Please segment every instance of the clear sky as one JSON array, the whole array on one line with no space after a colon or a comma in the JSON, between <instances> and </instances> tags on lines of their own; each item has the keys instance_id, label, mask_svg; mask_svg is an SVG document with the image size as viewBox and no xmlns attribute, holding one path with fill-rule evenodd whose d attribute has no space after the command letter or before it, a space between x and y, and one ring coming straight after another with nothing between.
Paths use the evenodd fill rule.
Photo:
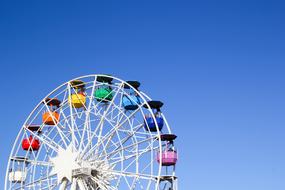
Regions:
<instances>
[{"instance_id":1,"label":"clear sky","mask_svg":"<svg viewBox=\"0 0 285 190\"><path fill-rule=\"evenodd\" d=\"M153 98L162 100L165 104L163 110L173 130L178 136L177 142L180 157L177 169L180 190L285 190L285 184L285 74L285 4L280 1L211 1L173 1L141 0L123 1L2 1L0 3L0 68L2 88L1 99L1 134L0 177L4 175L9 154L16 135L28 114L39 101L49 92L62 83L78 76L95 73L108 73L126 80L139 80L142 84L141 89ZM4 182L3 176L0 181L0 190Z\"/></svg>"}]
</instances>

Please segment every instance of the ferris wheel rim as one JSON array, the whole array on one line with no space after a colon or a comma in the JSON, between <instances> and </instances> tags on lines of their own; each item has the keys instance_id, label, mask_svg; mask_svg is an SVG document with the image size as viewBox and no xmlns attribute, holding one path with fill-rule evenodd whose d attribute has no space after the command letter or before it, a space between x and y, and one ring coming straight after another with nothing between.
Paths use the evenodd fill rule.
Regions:
<instances>
[{"instance_id":1,"label":"ferris wheel rim","mask_svg":"<svg viewBox=\"0 0 285 190\"><path fill-rule=\"evenodd\" d=\"M112 76L101 74L94 74L90 75L87 75L78 77L68 81L62 84L53 90L45 96L43 100L50 96L51 95L62 87L69 84L71 81L76 80L92 77L94 77L94 79L95 81L97 77L100 76L110 77L117 80L123 84L127 84L127 82L119 78ZM39 102L41 103L38 103L28 116L18 134L16 138L16 140L19 139L21 133L24 129L25 124L27 123L29 119L40 105L42 104L42 101ZM146 102L150 100L151 100L151 98L141 91L139 91L131 86L130 87L144 100L142 101L148 103ZM9 167L10 163L10 159L12 156L13 151L11 151L9 158L6 175L5 180L5 190L7 187L7 180ZM159 134L157 137L158 138L159 146L159 150L161 153L162 149L161 138ZM162 115L163 117L168 131L171 132L170 128L164 115L163 113ZM160 163L159 165L159 169L157 175L157 177L159 177L161 172L162 167ZM15 149L16 141L15 142L12 149L13 150ZM147 104L148 110L151 110L150 106ZM157 129L158 129L156 120L154 120ZM154 116L153 112L149 112L153 115L151 116L154 117ZM138 109L142 109L141 107Z\"/></svg>"}]
</instances>

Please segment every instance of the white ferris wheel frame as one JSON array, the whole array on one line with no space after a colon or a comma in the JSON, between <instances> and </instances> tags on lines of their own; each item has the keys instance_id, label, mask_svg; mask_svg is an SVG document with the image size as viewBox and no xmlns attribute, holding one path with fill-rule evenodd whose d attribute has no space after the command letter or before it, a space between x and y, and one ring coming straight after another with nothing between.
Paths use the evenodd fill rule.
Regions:
<instances>
[{"instance_id":1,"label":"white ferris wheel frame","mask_svg":"<svg viewBox=\"0 0 285 190\"><path fill-rule=\"evenodd\" d=\"M145 180L149 180L147 187L140 187L140 189L149 189L155 184L154 190L159 190L163 166L157 162L158 167L155 175L152 167L155 163L155 153L164 151L157 122L154 118L154 121L157 131L154 135L151 131L145 131L149 137L139 141L138 131L144 127L143 124L133 126L131 123L136 119L135 116L139 111L143 117L146 109L153 119L155 116L151 108L147 103L151 98L141 91L138 90L129 85L129 87L141 98L143 103L134 111L128 114L121 109L121 100L118 106L114 103L116 96L121 95L125 92L124 85L128 85L125 81L113 76L98 74L88 75L75 78L59 86L42 99L31 112L24 123L17 136L10 155L6 172L5 183L4 190L29 189L37 189L37 183L47 183L47 186L40 188L49 190L57 188L61 190L69 189L76 190L78 186L80 190L95 189L81 177L72 179L72 182L63 179L60 184L56 183L51 184L51 180L56 181L56 174L49 174L44 178L36 179L36 166L47 167L47 172L50 172L50 168L54 166L46 159L51 159L47 152L43 162L38 160L40 155L34 151L27 151L22 169L22 171L27 171L26 163L33 165L31 168L30 183L25 184L21 182L21 186L13 187L12 183L8 181L10 167L15 168L15 163L11 161L18 159L14 154L18 154L21 148L19 145L23 138L27 138L28 133L41 140L41 146L45 147L45 151L51 150L52 154L59 153L59 148L64 144L66 150L70 144L72 150L78 149L79 154L76 158L90 158L94 155L100 155L93 160L88 159L89 164L94 164L99 161L103 162L108 158L117 153L122 157L118 160L110 163L115 165L128 159L136 158L124 170L118 171L112 170L108 164L106 170L100 167L100 171L108 176L102 176L91 177L94 183L101 189L109 189L114 190L118 189L122 178L126 181L126 187L129 189L136 189L140 179ZM39 117L41 112L47 109L50 114L52 113L44 99L52 96L59 91L55 96L64 94L63 103L66 108L62 106L57 109L63 119L67 123L58 123L50 128L47 134L41 135L26 128L26 126L31 125L34 120ZM91 123L96 121L90 120L92 108L99 109L94 96L94 92L96 88L98 76L111 78L118 82L111 85L115 91L113 98L106 106L102 114L100 116L100 109L97 113L100 120L92 134L92 130ZM80 113L72 106L70 101L68 101L68 97L72 94L71 81L88 79L90 78L94 80L88 80L87 84L92 83L90 96L86 95L86 99L90 101L84 106L85 110ZM137 168L135 173L126 171L135 161L136 167L139 167L139 157L151 151L151 158L150 163L143 169L147 170L151 166L151 174L147 174L139 173ZM131 132L123 131L130 135L122 139L115 143L111 140L115 136L126 122L131 128ZM114 125L107 116L110 114L109 109L113 109L112 114L116 108L119 113L117 117L118 122ZM136 153L126 158L122 152L134 146L136 147ZM103 130L103 126L107 121L113 128L102 137ZM163 113L162 115L164 122L164 132L171 134L171 130ZM118 180L116 187L108 185L113 176L117 176ZM140 144L151 141L150 147L138 151ZM69 138L62 130L67 127L71 133ZM135 179L132 184L128 184L126 177L131 177ZM83 131L80 140L75 135L75 132ZM56 128L57 132L53 140L49 137ZM79 126L74 119L83 119L83 123ZM130 139L133 143L125 147L122 145ZM174 167L170 177L176 180ZM62 139L55 144L54 139L59 136ZM26 160L31 154L36 160ZM113 145L115 149L111 152L106 151ZM91 144L94 138L98 138L95 145ZM65 109L69 109L69 116L65 115ZM154 141L158 141L158 146L153 147ZM145 103L148 108L142 108ZM177 190L177 184L173 189ZM130 96L126 92L125 96ZM104 162L99 164L104 166ZM42 123L41 128L45 127ZM87 144L84 142L87 138ZM124 118L123 122L120 118ZM102 150L99 149L102 145ZM67 141L71 138L71 141ZM160 154L160 160L162 159Z\"/></svg>"}]
</instances>

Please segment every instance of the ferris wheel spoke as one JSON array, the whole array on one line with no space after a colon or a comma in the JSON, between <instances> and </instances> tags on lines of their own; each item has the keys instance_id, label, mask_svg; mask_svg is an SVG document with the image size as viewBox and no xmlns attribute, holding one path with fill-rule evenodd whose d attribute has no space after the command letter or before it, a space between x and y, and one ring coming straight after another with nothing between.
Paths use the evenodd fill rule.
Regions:
<instances>
[{"instance_id":1,"label":"ferris wheel spoke","mask_svg":"<svg viewBox=\"0 0 285 190\"><path fill-rule=\"evenodd\" d=\"M129 117L127 117L124 121L116 126L114 126L103 138L102 136L102 140L97 142L97 144L89 150L89 154L92 153L93 153L93 151L103 144L105 140L107 141L105 146L109 146L108 145L113 137L116 133L117 128L118 129L124 124L128 121ZM134 113L131 115L135 114L135 110ZM87 155L88 157L88 154Z\"/></svg>"},{"instance_id":2,"label":"ferris wheel spoke","mask_svg":"<svg viewBox=\"0 0 285 190\"><path fill-rule=\"evenodd\" d=\"M111 147L115 146L115 148L117 148L121 145L122 146L132 138L133 138L133 137L137 131L141 129L143 126L143 124L139 125L137 129L134 130L136 131L131 132L127 132L127 131L125 132L129 135L120 141L116 143L112 143L112 145L110 145L110 143L106 146L108 147L104 147L107 149ZM102 152L98 155L101 156Z\"/></svg>"},{"instance_id":3,"label":"ferris wheel spoke","mask_svg":"<svg viewBox=\"0 0 285 190\"><path fill-rule=\"evenodd\" d=\"M114 104L113 103L111 111L107 114L104 116L104 114L101 114L99 110L97 114L96 112L95 116L102 118L101 117L105 116L104 117L107 122L108 120L108 124L109 122L112 127L113 127L119 123L119 121L120 121L125 117L127 117L122 110L118 110L120 109ZM112 115L117 109L119 113L114 117L117 118L117 122ZM94 129L97 130L98 130L98 128ZM108 117L109 116L111 117Z\"/></svg>"},{"instance_id":4,"label":"ferris wheel spoke","mask_svg":"<svg viewBox=\"0 0 285 190\"><path fill-rule=\"evenodd\" d=\"M67 179L64 179L61 183L59 189L60 190L65 190L67 187L68 182Z\"/></svg>"},{"instance_id":5,"label":"ferris wheel spoke","mask_svg":"<svg viewBox=\"0 0 285 190\"><path fill-rule=\"evenodd\" d=\"M92 131L91 126L90 128L87 124L88 128L88 129L86 133L87 133L87 144L84 145L85 149L88 148L92 149L93 145L93 139L96 138L98 139L98 137L97 133L99 129L98 127L93 130L95 131ZM104 108L100 107L102 108L97 108L96 104L93 102L92 101L94 112L95 113L93 113L95 117L101 117L100 113L99 115L100 111ZM96 113L96 108L97 110L98 113ZM90 111L92 111L91 109Z\"/></svg>"},{"instance_id":6,"label":"ferris wheel spoke","mask_svg":"<svg viewBox=\"0 0 285 190\"><path fill-rule=\"evenodd\" d=\"M102 117L101 115L101 119L98 125L97 124L97 128L100 127L99 135L98 138L98 142L100 142L102 134L103 125L105 118L106 120L107 114L109 110L112 106L114 102L115 99L119 93L120 89L121 88L123 84L121 84L114 96L112 100L106 109L103 115ZM95 148L95 155L97 154L98 150L98 148Z\"/></svg>"},{"instance_id":7,"label":"ferris wheel spoke","mask_svg":"<svg viewBox=\"0 0 285 190\"><path fill-rule=\"evenodd\" d=\"M142 128L143 125L139 125L135 130L135 131L130 132L126 132L130 135L121 140L120 138L119 141L120 142L114 143L111 139L112 145L108 147L105 147L104 145L104 150L108 150L109 147L115 147L115 150L112 151L114 151L118 150L120 147L124 147L123 146L130 138L134 136L135 132L139 130L141 128ZM103 152L102 150L99 155L100 157L103 153ZM153 137L156 138L156 136ZM135 142L137 142L136 140Z\"/></svg>"},{"instance_id":8,"label":"ferris wheel spoke","mask_svg":"<svg viewBox=\"0 0 285 190\"><path fill-rule=\"evenodd\" d=\"M118 125L121 120L125 117L127 116L123 113L125 112L123 112L120 110L119 109L118 117L116 118L118 118L115 125L113 123L112 126L114 129L116 125ZM101 145L102 143L103 145L106 138L107 133L102 139L101 143L102 141ZM117 130L116 128L114 131L114 135L117 131Z\"/></svg>"},{"instance_id":9,"label":"ferris wheel spoke","mask_svg":"<svg viewBox=\"0 0 285 190\"><path fill-rule=\"evenodd\" d=\"M112 109L108 115L110 122L114 123L115 121L116 115L117 117L116 113L117 109L120 113L121 111L120 109L119 111L115 103L113 103Z\"/></svg>"},{"instance_id":10,"label":"ferris wheel spoke","mask_svg":"<svg viewBox=\"0 0 285 190\"><path fill-rule=\"evenodd\" d=\"M111 140L114 135L115 135L116 131L117 130L121 127L127 122L128 122L131 117L138 111L138 109L134 111L125 119L125 120L116 126L111 130L103 137L101 142L98 141L98 144L95 146L98 146L106 140L107 140L106 145L107 143L107 147L110 142L110 138Z\"/></svg>"},{"instance_id":11,"label":"ferris wheel spoke","mask_svg":"<svg viewBox=\"0 0 285 190\"><path fill-rule=\"evenodd\" d=\"M136 159L135 159L128 164L122 171L116 171L118 172L125 173L129 175L130 177L131 175L129 174L133 174L131 172L127 172L127 171L133 164L137 164L137 160L142 154L136 156L137 159ZM149 169L150 164L151 166L153 162L153 158L152 161L146 166L141 170L141 172L140 174L137 170L135 174L133 173L135 176L145 176L143 177L148 176L149 178L149 176L153 177L153 175L143 174L142 172L144 172L148 167ZM115 171L114 169L113 171Z\"/></svg>"},{"instance_id":12,"label":"ferris wheel spoke","mask_svg":"<svg viewBox=\"0 0 285 190\"><path fill-rule=\"evenodd\" d=\"M99 189L102 190L107 190L111 189L112 190L116 190L116 188L110 185L109 182L108 182L105 180L104 179L95 177L91 177L92 180L97 184Z\"/></svg>"},{"instance_id":13,"label":"ferris wheel spoke","mask_svg":"<svg viewBox=\"0 0 285 190\"><path fill-rule=\"evenodd\" d=\"M73 178L71 185L71 190L76 190L77 188L77 178Z\"/></svg>"},{"instance_id":14,"label":"ferris wheel spoke","mask_svg":"<svg viewBox=\"0 0 285 190\"><path fill-rule=\"evenodd\" d=\"M53 141L49 138L43 134L39 135L36 133L28 129L31 134L35 137L42 141L42 143L46 144L48 146L56 152L58 152L58 148L57 145L53 145L52 143Z\"/></svg>"},{"instance_id":15,"label":"ferris wheel spoke","mask_svg":"<svg viewBox=\"0 0 285 190\"><path fill-rule=\"evenodd\" d=\"M128 187L128 189L131 189L131 186L129 180L130 180L126 175L122 175L122 176Z\"/></svg>"},{"instance_id":16,"label":"ferris wheel spoke","mask_svg":"<svg viewBox=\"0 0 285 190\"><path fill-rule=\"evenodd\" d=\"M96 82L97 77L94 78L96 79L94 79L92 88L90 97L89 98L89 102L88 106L86 110L85 121L83 130L82 135L81 142L80 140L79 148L77 149L81 150L83 143L85 135L85 132L90 124L90 117L91 107L93 100L94 95L93 97L93 95L95 90Z\"/></svg>"},{"instance_id":17,"label":"ferris wheel spoke","mask_svg":"<svg viewBox=\"0 0 285 190\"><path fill-rule=\"evenodd\" d=\"M139 183L140 178L136 177L134 177L132 184L130 188L130 190L132 190L136 187L137 183ZM140 185L140 189L144 190L147 188L144 188L141 186Z\"/></svg>"},{"instance_id":18,"label":"ferris wheel spoke","mask_svg":"<svg viewBox=\"0 0 285 190\"><path fill-rule=\"evenodd\" d=\"M106 157L111 158L109 157L116 153L124 150L128 148L135 147L133 146L138 146L140 144L147 142L152 139L157 138L155 137L151 137L146 139L145 140L139 141L136 143L134 143L130 145L123 147L119 149L117 149L109 153L101 155L101 156L97 158L100 159L101 159L106 156Z\"/></svg>"},{"instance_id":19,"label":"ferris wheel spoke","mask_svg":"<svg viewBox=\"0 0 285 190\"><path fill-rule=\"evenodd\" d=\"M66 117L66 116L63 111L61 113L64 119L63 120L67 125L68 129L69 129L68 133L70 134L71 139L70 141L68 137L69 143L72 143L72 141L75 127L74 130L69 122L69 120L73 120L71 119L72 115L70 117ZM77 144L78 142L77 138L76 137L75 139L74 139Z\"/></svg>"},{"instance_id":20,"label":"ferris wheel spoke","mask_svg":"<svg viewBox=\"0 0 285 190\"><path fill-rule=\"evenodd\" d=\"M119 145L115 145L115 141L114 143L112 139L110 139L110 141L112 144L113 145L117 147L115 148L119 148L119 146L123 147L122 140L122 138L121 138L119 133L116 129L116 134L118 139L118 143L117 144ZM106 154L107 152L106 151L108 150L110 143L107 145L106 145L103 143L102 142L103 149ZM99 155L98 153L99 157L103 152L102 150Z\"/></svg>"},{"instance_id":21,"label":"ferris wheel spoke","mask_svg":"<svg viewBox=\"0 0 285 190\"><path fill-rule=\"evenodd\" d=\"M79 178L78 180L77 178L77 182L80 190L87 190L86 187L86 186L83 180Z\"/></svg>"},{"instance_id":22,"label":"ferris wheel spoke","mask_svg":"<svg viewBox=\"0 0 285 190\"><path fill-rule=\"evenodd\" d=\"M120 141L116 143L116 144L112 142L112 140L109 141L114 145L110 145L112 146L115 146L116 149L114 151L118 150L119 151L123 150L124 148L119 149L119 147L123 147L124 144L133 136L137 130L141 129L143 125L139 125L136 130L136 131L128 132L130 133L127 133L131 135L124 138L126 139L120 140L118 140ZM102 145L103 147L103 151L100 152L99 156L101 157L104 151L105 152L108 148L109 147L105 147L103 143ZM154 135L153 134L153 138L155 138L158 136ZM130 146L126 148L132 147ZM134 145L136 145L135 143Z\"/></svg>"},{"instance_id":23,"label":"ferris wheel spoke","mask_svg":"<svg viewBox=\"0 0 285 190\"><path fill-rule=\"evenodd\" d=\"M70 123L69 124L69 120L71 120L72 115L69 116L71 117L67 117L65 114L63 108L61 111L60 109L60 114L63 118L62 122L63 121L65 122L62 124L63 128L66 128L66 124L68 128L70 130L72 130L72 127Z\"/></svg>"},{"instance_id":24,"label":"ferris wheel spoke","mask_svg":"<svg viewBox=\"0 0 285 190\"><path fill-rule=\"evenodd\" d=\"M108 172L112 173L114 175L118 176L122 176L135 178L139 178L143 179L156 181L157 177L158 176L144 174L142 173L136 172L138 173L131 172L121 171L117 171L113 170Z\"/></svg>"},{"instance_id":25,"label":"ferris wheel spoke","mask_svg":"<svg viewBox=\"0 0 285 190\"><path fill-rule=\"evenodd\" d=\"M96 148L97 147L95 143L93 147L91 144L89 151L85 154L89 157L90 157L90 154L88 153L94 154L94 151ZM98 136L96 135L98 130L98 129L97 127L93 133L95 135L94 138L95 136L98 140ZM105 120L109 122L112 127L113 125L111 122L111 120L110 122L108 118L104 118L107 119ZM99 112L98 114L100 115L97 116L102 117L102 114L101 116ZM106 146L103 144L102 142L102 146Z\"/></svg>"},{"instance_id":26,"label":"ferris wheel spoke","mask_svg":"<svg viewBox=\"0 0 285 190\"><path fill-rule=\"evenodd\" d=\"M74 125L75 123L73 113L73 107L71 103L71 101L69 101L69 109L71 117L70 116L71 122L71 131L69 131L73 134L71 135L72 139L71 141L74 151L76 148L76 137L74 133L75 128ZM71 91L71 84L69 83L68 88L68 92L70 98L72 94Z\"/></svg>"},{"instance_id":27,"label":"ferris wheel spoke","mask_svg":"<svg viewBox=\"0 0 285 190\"><path fill-rule=\"evenodd\" d=\"M138 153L134 153L129 155L125 155L124 157L119 157L119 159L117 160L112 161L114 162L110 162L110 165L114 165L118 163L123 162L130 159L134 158L138 158L142 156L144 154L149 152L154 151L159 149L159 146L155 147L150 147L144 150L142 150Z\"/></svg>"},{"instance_id":28,"label":"ferris wheel spoke","mask_svg":"<svg viewBox=\"0 0 285 190\"><path fill-rule=\"evenodd\" d=\"M137 180L137 181L139 184L139 188L142 190L147 190L151 189L149 188L151 183L151 181L149 181L147 187L145 187L141 184L140 180Z\"/></svg>"},{"instance_id":29,"label":"ferris wheel spoke","mask_svg":"<svg viewBox=\"0 0 285 190\"><path fill-rule=\"evenodd\" d=\"M52 116L51 118L52 118L53 123L57 124L53 127L56 127L57 130L60 137L61 137L63 144L64 142L65 147L67 147L67 144L65 139L63 135L64 135L62 131L58 126L59 124L60 126L60 122L56 121L54 117L53 116L53 114L50 110L46 102L47 101L43 101L45 106L48 111L50 116Z\"/></svg>"},{"instance_id":30,"label":"ferris wheel spoke","mask_svg":"<svg viewBox=\"0 0 285 190\"><path fill-rule=\"evenodd\" d=\"M56 188L57 186L57 184L52 184L54 185L49 185L43 188L40 189L42 190L46 190L44 189L51 190L52 190Z\"/></svg>"},{"instance_id":31,"label":"ferris wheel spoke","mask_svg":"<svg viewBox=\"0 0 285 190\"><path fill-rule=\"evenodd\" d=\"M43 177L39 179L37 179L28 183L25 183L22 185L23 186L16 189L20 189L22 190L23 187L31 188L32 187L36 187L39 183L43 183L45 181L50 181L52 177L55 177L55 175L56 174L50 175Z\"/></svg>"},{"instance_id":32,"label":"ferris wheel spoke","mask_svg":"<svg viewBox=\"0 0 285 190\"><path fill-rule=\"evenodd\" d=\"M110 121L114 121L115 123L115 119L118 118L119 118L120 115L125 115L123 110L121 110L121 107L117 106L115 102L114 101L112 102L107 103L111 106L110 110L111 109L108 113L105 114L105 116L100 114L100 112L98 112L98 115L102 116L100 117L104 116L106 118L110 117ZM119 113L114 116L114 112L116 109ZM117 97L121 92L119 90L121 89L118 89L117 93L118 93Z\"/></svg>"},{"instance_id":33,"label":"ferris wheel spoke","mask_svg":"<svg viewBox=\"0 0 285 190\"><path fill-rule=\"evenodd\" d=\"M124 116L127 117L126 113L125 115L123 108L122 110L121 107L117 106L114 102L113 104L113 109L111 113L110 112L110 117L111 121L118 124L118 120L119 122ZM117 109L118 113L114 115L114 111L116 111Z\"/></svg>"},{"instance_id":34,"label":"ferris wheel spoke","mask_svg":"<svg viewBox=\"0 0 285 190\"><path fill-rule=\"evenodd\" d=\"M114 146L115 150L119 148L120 147L121 147L129 140L133 137L135 133L130 134L129 132L126 133L130 135L126 137L120 141L116 143L115 143L111 140L110 140L112 144L111 146L109 142L109 146L104 148L106 149L113 148ZM100 156L102 155L103 151L101 151L99 155ZM137 128L140 129L140 128L141 127Z\"/></svg>"},{"instance_id":35,"label":"ferris wheel spoke","mask_svg":"<svg viewBox=\"0 0 285 190\"><path fill-rule=\"evenodd\" d=\"M115 148L119 148L119 146L123 147L123 146L127 141L133 137L133 135L129 135L131 134L127 133L128 136L124 139L123 140L120 136L120 132L122 132L118 130L120 129L115 129L113 134L111 135L106 144L105 146L103 141L102 145L104 145L105 149L109 149L110 147L115 146ZM117 135L118 141L119 142L115 143L112 140L114 136L115 138L115 134ZM98 156L101 156L102 152L101 154ZM123 129L123 126L122 127ZM110 145L111 144L113 145Z\"/></svg>"},{"instance_id":36,"label":"ferris wheel spoke","mask_svg":"<svg viewBox=\"0 0 285 190\"><path fill-rule=\"evenodd\" d=\"M40 161L36 160L25 159L25 162L29 162L28 163L33 165L48 166L52 166L52 163L44 161ZM16 161L23 161L23 159L16 157L12 157L9 159L12 159Z\"/></svg>"},{"instance_id":37,"label":"ferris wheel spoke","mask_svg":"<svg viewBox=\"0 0 285 190\"><path fill-rule=\"evenodd\" d=\"M110 108L116 97L117 96L120 89L123 85L124 84L120 84L120 86L118 90L114 96L112 100L106 109L98 124L96 128L100 127L99 135L98 139L98 143L100 142L101 138L101 134L102 128L101 126L107 113L108 113L108 111ZM85 147L82 152L81 157L83 157L87 151L89 146L91 142L91 140ZM91 137L91 139L93 139L95 135L95 132ZM95 151L97 151L96 148Z\"/></svg>"},{"instance_id":38,"label":"ferris wheel spoke","mask_svg":"<svg viewBox=\"0 0 285 190\"><path fill-rule=\"evenodd\" d=\"M52 183L47 183L47 184L43 186L41 185L40 189L42 190L46 189L51 190L56 188L57 187L57 183L55 181L54 183L50 184ZM35 188L36 186L32 189L37 189Z\"/></svg>"}]
</instances>

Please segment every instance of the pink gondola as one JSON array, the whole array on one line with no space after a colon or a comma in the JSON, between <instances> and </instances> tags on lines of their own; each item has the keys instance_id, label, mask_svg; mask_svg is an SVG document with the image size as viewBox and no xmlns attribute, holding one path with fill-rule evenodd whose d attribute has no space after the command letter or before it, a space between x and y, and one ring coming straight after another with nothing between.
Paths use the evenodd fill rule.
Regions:
<instances>
[{"instance_id":1,"label":"pink gondola","mask_svg":"<svg viewBox=\"0 0 285 190\"><path fill-rule=\"evenodd\" d=\"M174 140L175 140L177 136L173 134L162 134L160 137L162 142L163 141L164 141L166 146L162 152L163 153L158 152L157 157L157 161L163 165L161 166L172 166L176 164L178 159L178 155L177 152L174 147Z\"/></svg>"},{"instance_id":2,"label":"pink gondola","mask_svg":"<svg viewBox=\"0 0 285 190\"><path fill-rule=\"evenodd\" d=\"M176 164L178 159L177 151L173 150L166 150L168 151L163 151L162 154L158 153L157 156L157 161L163 165L161 166L171 166ZM160 159L160 154L161 156L161 162Z\"/></svg>"}]
</instances>

